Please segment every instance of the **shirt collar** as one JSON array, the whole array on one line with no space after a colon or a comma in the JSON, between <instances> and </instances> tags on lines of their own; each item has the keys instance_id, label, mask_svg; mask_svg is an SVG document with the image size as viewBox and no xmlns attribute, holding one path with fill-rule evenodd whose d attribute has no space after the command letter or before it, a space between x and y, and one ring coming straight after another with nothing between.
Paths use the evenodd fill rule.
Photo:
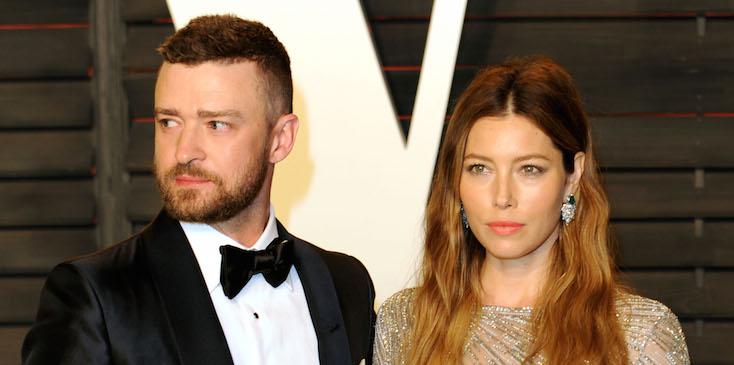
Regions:
<instances>
[{"instance_id":1,"label":"shirt collar","mask_svg":"<svg viewBox=\"0 0 734 365\"><path fill-rule=\"evenodd\" d=\"M269 218L264 230L254 244L248 249L236 241L215 229L208 224L179 221L182 228L191 246L199 265L209 292L211 294L216 289L221 286L220 279L221 255L218 248L223 245L229 245L248 250L264 250L278 235L274 209L271 204L269 211ZM292 290L291 276L289 275L284 283L288 289Z\"/></svg>"}]
</instances>

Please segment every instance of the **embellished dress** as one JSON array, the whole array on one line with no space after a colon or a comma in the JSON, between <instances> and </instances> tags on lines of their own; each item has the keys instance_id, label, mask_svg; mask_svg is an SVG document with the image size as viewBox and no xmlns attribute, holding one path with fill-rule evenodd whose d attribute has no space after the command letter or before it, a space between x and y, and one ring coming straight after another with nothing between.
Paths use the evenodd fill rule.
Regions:
<instances>
[{"instance_id":1,"label":"embellished dress","mask_svg":"<svg viewBox=\"0 0 734 365\"><path fill-rule=\"evenodd\" d=\"M676 316L664 305L653 300L630 294L620 294L616 301L617 316L620 322L628 348L629 364L691 364L684 336ZM533 340L531 329L532 307L514 308L486 305L482 309L471 325L468 340L464 348L463 364L522 364ZM404 364L403 354L401 350L410 330L412 318L412 305L415 288L410 288L396 293L383 303L378 312L374 350L374 365L399 365ZM546 364L542 356L531 361L532 364Z\"/></svg>"}]
</instances>

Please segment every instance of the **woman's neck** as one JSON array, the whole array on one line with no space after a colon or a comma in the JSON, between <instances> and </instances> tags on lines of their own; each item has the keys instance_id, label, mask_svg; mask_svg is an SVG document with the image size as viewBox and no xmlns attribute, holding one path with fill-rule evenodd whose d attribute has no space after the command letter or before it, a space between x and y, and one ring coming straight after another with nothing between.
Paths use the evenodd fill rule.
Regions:
<instances>
[{"instance_id":1,"label":"woman's neck","mask_svg":"<svg viewBox=\"0 0 734 365\"><path fill-rule=\"evenodd\" d=\"M534 305L544 285L547 274L547 270L544 268L499 267L503 265L485 265L482 275L482 283L483 291L482 304L509 307L525 307Z\"/></svg>"},{"instance_id":2,"label":"woman's neck","mask_svg":"<svg viewBox=\"0 0 734 365\"><path fill-rule=\"evenodd\" d=\"M481 272L481 282L483 290L481 301L483 305L493 305L507 307L523 307L534 306L544 286L547 279L552 249L557 240L557 234L553 234L548 240L532 252L522 257L507 259L494 257L488 251Z\"/></svg>"}]
</instances>

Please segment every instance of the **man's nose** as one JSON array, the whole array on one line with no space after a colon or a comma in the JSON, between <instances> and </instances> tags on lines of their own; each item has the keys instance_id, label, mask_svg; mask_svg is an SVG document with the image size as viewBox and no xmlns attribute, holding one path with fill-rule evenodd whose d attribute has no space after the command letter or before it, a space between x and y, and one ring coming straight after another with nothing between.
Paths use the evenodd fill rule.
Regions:
<instances>
[{"instance_id":1,"label":"man's nose","mask_svg":"<svg viewBox=\"0 0 734 365\"><path fill-rule=\"evenodd\" d=\"M200 134L191 126L185 126L179 135L176 146L176 159L179 164L189 164L197 160L203 160L206 156L203 148Z\"/></svg>"}]
</instances>

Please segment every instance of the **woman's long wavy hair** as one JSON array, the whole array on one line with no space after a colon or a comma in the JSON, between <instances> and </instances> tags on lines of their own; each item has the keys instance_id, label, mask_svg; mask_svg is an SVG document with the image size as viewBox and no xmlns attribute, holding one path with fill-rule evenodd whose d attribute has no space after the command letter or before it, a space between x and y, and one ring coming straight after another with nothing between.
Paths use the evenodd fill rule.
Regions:
<instances>
[{"instance_id":1,"label":"woman's long wavy hair","mask_svg":"<svg viewBox=\"0 0 734 365\"><path fill-rule=\"evenodd\" d=\"M552 248L548 278L534 307L532 332L535 340L528 352L527 363L542 355L549 364L574 364L588 361L592 364L626 364L627 352L622 332L615 313L615 297L623 288L618 281L613 248L608 232L609 207L602 187L592 145L589 124L576 88L570 75L554 61L542 56L511 60L480 72L458 99L441 147L426 213L426 237L419 285L414 298L412 330L406 345L407 363L413 365L460 363L470 326L481 307L482 288L479 275L487 252L471 233L464 234L461 223L459 185L467 136L474 123L480 118L503 116L513 113L533 121L553 142L562 153L565 171L570 174L574 169L574 157L577 152L585 152L585 167L579 183L575 220L568 225L561 225L559 238Z\"/></svg>"}]
</instances>

